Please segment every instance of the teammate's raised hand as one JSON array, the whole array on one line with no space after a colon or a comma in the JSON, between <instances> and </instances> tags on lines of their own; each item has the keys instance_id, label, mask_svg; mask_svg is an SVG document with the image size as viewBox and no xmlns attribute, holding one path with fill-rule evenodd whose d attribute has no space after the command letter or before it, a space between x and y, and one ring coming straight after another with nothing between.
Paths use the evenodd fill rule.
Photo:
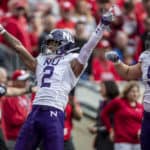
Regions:
<instances>
[{"instance_id":1,"label":"teammate's raised hand","mask_svg":"<svg viewBox=\"0 0 150 150\"><path fill-rule=\"evenodd\" d=\"M112 51L108 52L105 53L105 58L108 60L113 62L114 63L120 62L119 61L120 59L118 54L116 53L118 52Z\"/></svg>"}]
</instances>

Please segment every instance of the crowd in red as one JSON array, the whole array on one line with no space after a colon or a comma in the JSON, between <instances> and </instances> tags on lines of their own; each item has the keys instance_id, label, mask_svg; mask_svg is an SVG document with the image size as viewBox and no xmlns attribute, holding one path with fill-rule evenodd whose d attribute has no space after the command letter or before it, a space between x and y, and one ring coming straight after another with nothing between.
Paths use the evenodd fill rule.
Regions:
<instances>
[{"instance_id":1,"label":"crowd in red","mask_svg":"<svg viewBox=\"0 0 150 150\"><path fill-rule=\"evenodd\" d=\"M111 6L114 1L108 0L42 0L2 0L0 3L0 22L6 29L9 32L19 39L31 54L35 57L41 52L43 41L46 35L54 28L63 28L69 30L74 36L76 41L76 45L80 47L86 42L96 27L96 25L99 21L102 14L104 12ZM112 80L119 81L123 80L116 71L114 65L106 60L104 55L106 51L114 50L118 53L122 61L130 65L135 64L138 60L140 53L149 47L150 39L150 0L115 0L115 2L121 9L111 27L111 32L105 31L103 39L100 41L95 49L93 54L89 61L89 64L82 78L97 82L107 80ZM120 125L115 128L121 128L121 129L116 131L116 134L121 134L125 135L129 132L136 134L141 125L143 107L139 103L139 106L136 102L134 107L130 106L129 101L117 98L111 102L101 114L102 119L107 129L107 132L111 132L111 122L108 118L109 112L115 110L116 115L113 122ZM65 140L71 139L72 122L72 118L77 116L72 116L75 107L79 105L72 101L66 106L66 114L67 116L65 124L68 128L63 131L66 131ZM16 140L17 135L21 127L29 112L25 105L24 113L22 108L21 110L22 114L22 118L17 118L20 121L14 138L11 135L13 130L5 125L4 125L4 135L7 140ZM15 101L12 96L11 98L5 98L5 102L2 106L3 110L7 112L3 118L9 118L12 112L8 105L11 101ZM131 123L136 131L131 131L130 125L123 131L122 128L122 120L116 116L125 116L127 121L126 125ZM140 143L138 138L134 141L127 135L121 142ZM0 45L9 46L0 35ZM19 108L17 113L20 113L20 105L26 104L16 103L16 107ZM135 108L140 109L139 116L135 115ZM124 108L126 108L123 114L119 112ZM17 97L23 102L24 97ZM18 123L12 119L16 119L16 118L11 118L11 122ZM120 142L120 137L115 142ZM79 112L77 119L81 117ZM5 124L7 119L6 120L2 120ZM12 114L16 114L15 110ZM116 113L116 106L118 110ZM0 54L0 60L2 56Z\"/></svg>"},{"instance_id":2,"label":"crowd in red","mask_svg":"<svg viewBox=\"0 0 150 150\"><path fill-rule=\"evenodd\" d=\"M63 28L69 30L75 37L77 46L82 46L87 40L96 26L100 19L101 14L107 10L113 2L109 0L63 0L54 1L48 0L43 1L33 0L24 0L20 1L14 0L6 0L0 2L0 22L4 25L7 30L20 40L32 55L36 57L41 50L41 47L44 36L49 33L52 29L57 28ZM91 59L89 63L90 64L86 72L86 79L97 81L108 79L122 80L116 72L113 65L105 60L104 56L104 52L111 50L117 51L123 61L128 64L135 64L138 60L139 54L144 50L149 47L149 30L150 21L149 0L142 0L144 1L136 0L132 1L126 0L116 0L115 2L121 9L121 10L111 27L111 32L105 32L103 40L99 43L95 50L95 52ZM0 43L7 45L7 42L0 38Z\"/></svg>"}]
</instances>

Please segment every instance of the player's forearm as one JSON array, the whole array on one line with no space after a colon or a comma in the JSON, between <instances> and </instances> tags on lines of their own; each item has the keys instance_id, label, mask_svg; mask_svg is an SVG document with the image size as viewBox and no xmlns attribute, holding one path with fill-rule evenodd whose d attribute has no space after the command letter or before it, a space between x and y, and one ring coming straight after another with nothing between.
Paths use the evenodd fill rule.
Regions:
<instances>
[{"instance_id":1,"label":"player's forearm","mask_svg":"<svg viewBox=\"0 0 150 150\"><path fill-rule=\"evenodd\" d=\"M5 31L2 35L3 37L12 48L15 48L13 49L17 52L19 52L19 47L22 46L22 43L11 34L9 32Z\"/></svg>"},{"instance_id":2,"label":"player's forearm","mask_svg":"<svg viewBox=\"0 0 150 150\"><path fill-rule=\"evenodd\" d=\"M96 29L95 31L90 38L86 44L82 47L79 55L77 59L73 59L71 62L71 66L74 73L77 78L81 73L82 72L84 67L88 61L88 60L90 56L93 51L93 50L96 46L100 39L102 38L105 26L106 25L101 25L99 24Z\"/></svg>"},{"instance_id":3,"label":"player's forearm","mask_svg":"<svg viewBox=\"0 0 150 150\"><path fill-rule=\"evenodd\" d=\"M86 64L90 56L97 44L100 40L102 38L105 26L105 25L102 24L102 25L99 24L96 29L95 32L94 31L92 35L86 44L82 47L80 53L78 57L78 61L82 64L84 64L82 65Z\"/></svg>"},{"instance_id":4,"label":"player's forearm","mask_svg":"<svg viewBox=\"0 0 150 150\"><path fill-rule=\"evenodd\" d=\"M7 89L6 96L19 96L25 94L29 93L28 92L28 88L20 88L8 87Z\"/></svg>"},{"instance_id":5,"label":"player's forearm","mask_svg":"<svg viewBox=\"0 0 150 150\"><path fill-rule=\"evenodd\" d=\"M114 62L115 66L115 67L119 75L124 79L129 80L129 69L130 67L129 66L125 64L120 61L121 62L115 63Z\"/></svg>"},{"instance_id":6,"label":"player's forearm","mask_svg":"<svg viewBox=\"0 0 150 150\"><path fill-rule=\"evenodd\" d=\"M19 54L19 56L24 63L30 70L35 71L37 62L35 58L33 57L32 56L25 48L19 40L17 39L11 34L6 31L2 25L0 25L0 33L3 37L13 49L11 50L13 50Z\"/></svg>"}]
</instances>

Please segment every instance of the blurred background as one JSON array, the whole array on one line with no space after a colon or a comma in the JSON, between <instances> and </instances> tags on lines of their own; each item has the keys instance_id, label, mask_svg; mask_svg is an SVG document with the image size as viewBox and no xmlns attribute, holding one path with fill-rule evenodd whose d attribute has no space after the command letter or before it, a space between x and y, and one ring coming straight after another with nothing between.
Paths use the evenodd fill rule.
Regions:
<instances>
[{"instance_id":1,"label":"blurred background","mask_svg":"<svg viewBox=\"0 0 150 150\"><path fill-rule=\"evenodd\" d=\"M41 51L42 43L46 35L54 28L61 28L69 30L74 35L76 43L76 46L81 47L85 44L99 22L102 14L108 10L112 4L116 4L120 7L120 11L111 26L111 32L105 31L103 38L98 44L91 57L87 68L83 74L78 84L69 98L71 107L75 105L77 108L78 116L74 118L73 109L67 108L67 113L71 114L65 125L70 129L64 129L64 133L69 130L69 134L65 139L67 146L67 141L72 142L75 148L65 149L70 150L76 149L79 150L91 150L95 149L100 150L112 150L113 146L109 148L103 145L110 145L115 142L115 138L112 139L109 130L105 128L106 134L100 133L103 137L98 137L102 127L107 128L101 119L101 115L102 108L101 104L118 96L125 90L127 85L130 87L127 93L126 99L135 99L133 101L141 102L143 94L144 88L140 80L137 82L138 86L137 93L133 90L137 85L131 86L129 82L122 79L117 73L113 64L105 59L104 55L106 51L110 51L112 50L117 52L123 62L129 65L133 65L137 63L140 55L143 51L150 48L150 0L72 0L0 0L0 23L12 34L22 42L22 43L32 55L36 58ZM36 84L36 82L34 74L28 71L17 55L11 51L11 48L4 39L0 36L0 78L2 79L7 78L7 86L14 87L14 82L21 79L17 78L25 73L18 73L15 77L14 73L18 70L23 70L31 76L20 81L28 81L28 84L32 83ZM10 125L7 129L7 121L10 117L5 110L4 101L10 101L11 98L3 97L5 98L0 98L1 108L1 126L4 142L5 140L7 146L11 145L12 140L14 143L21 127L27 116L21 113L18 115L24 115L21 123L15 133L14 131L13 123L17 121L12 119ZM120 92L112 97L111 95L110 90L115 91L115 88L112 83L108 83L109 88L107 92L107 82L114 82L117 86ZM28 100L27 104L23 107L27 107L31 101L32 102L34 95L30 94L26 94ZM139 144L140 143L139 139L133 143L131 138L131 143ZM11 114L17 114L16 110L12 110ZM114 121L110 121L114 129L115 127ZM97 143L100 143L104 146L97 146ZM13 132L15 136L9 134L9 132ZM126 130L123 125L121 130ZM26 113L27 115L29 113L29 108ZM125 134L129 134L127 130ZM0 83L5 83L2 80Z\"/></svg>"}]
</instances>

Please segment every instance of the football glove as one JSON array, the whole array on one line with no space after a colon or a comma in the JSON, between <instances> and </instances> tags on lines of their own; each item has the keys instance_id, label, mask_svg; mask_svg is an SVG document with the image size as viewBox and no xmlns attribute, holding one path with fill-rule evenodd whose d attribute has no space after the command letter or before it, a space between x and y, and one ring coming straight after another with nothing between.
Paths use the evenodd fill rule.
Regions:
<instances>
[{"instance_id":1,"label":"football glove","mask_svg":"<svg viewBox=\"0 0 150 150\"><path fill-rule=\"evenodd\" d=\"M120 61L119 54L118 56L117 52L113 51L110 51L105 53L105 58L108 60L114 62L112 63L116 63Z\"/></svg>"},{"instance_id":2,"label":"football glove","mask_svg":"<svg viewBox=\"0 0 150 150\"><path fill-rule=\"evenodd\" d=\"M116 5L114 5L109 9L110 10L102 15L101 23L107 26L110 25L110 24L113 20L115 17L116 16L119 14L120 10L118 6Z\"/></svg>"}]
</instances>

